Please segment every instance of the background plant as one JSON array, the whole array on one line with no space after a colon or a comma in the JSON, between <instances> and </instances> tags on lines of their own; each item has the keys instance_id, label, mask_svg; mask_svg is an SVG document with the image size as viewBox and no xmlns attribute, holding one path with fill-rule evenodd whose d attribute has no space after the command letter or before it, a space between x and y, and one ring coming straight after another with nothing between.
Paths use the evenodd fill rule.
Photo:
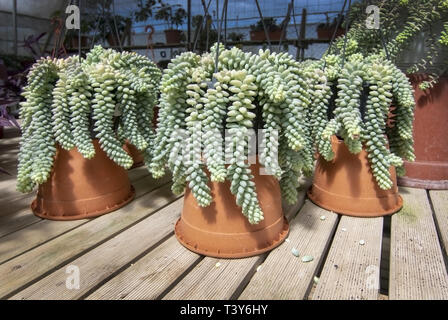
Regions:
<instances>
[{"instance_id":1,"label":"background plant","mask_svg":"<svg viewBox=\"0 0 448 320\"><path fill-rule=\"evenodd\" d=\"M251 32L252 31L264 31L263 22L268 32L273 32L279 30L280 30L280 25L279 27L276 23L276 19L272 17L266 17L261 20L261 19L254 24L250 25Z\"/></svg>"},{"instance_id":2,"label":"background plant","mask_svg":"<svg viewBox=\"0 0 448 320\"><path fill-rule=\"evenodd\" d=\"M443 67L433 65L437 57L447 53L448 11L448 0L378 0L368 1L364 0L354 4L349 15L351 27L348 33L348 39L350 39L351 53L359 52L365 55L382 51L384 43L390 56L391 61L395 63L399 62L401 56L417 36L425 35L424 45L426 55L405 71L409 73L427 72L430 76L430 80L421 84L422 90L430 87L437 81L438 77L447 71L447 60ZM380 15L381 31L367 28L365 23L367 18L365 10L368 5L377 5L380 9ZM345 38L341 37L337 41L336 48L341 52Z\"/></svg>"},{"instance_id":3,"label":"background plant","mask_svg":"<svg viewBox=\"0 0 448 320\"><path fill-rule=\"evenodd\" d=\"M180 5L172 5L161 2L160 6L155 15L155 20L163 20L167 22L169 26L169 29L173 29L174 25L178 28L179 26L183 24L187 16L186 10Z\"/></svg>"},{"instance_id":4,"label":"background plant","mask_svg":"<svg viewBox=\"0 0 448 320\"><path fill-rule=\"evenodd\" d=\"M148 59L135 53L124 52L120 53L111 49L105 50L101 46L97 46L88 53L86 58L81 60L76 56L65 59L42 58L33 65L28 76L28 83L22 94L25 99L20 110L23 132L20 147L18 170L18 190L25 192L31 191L38 184L44 183L50 175L56 151L56 144L68 150L75 147L86 158L90 159L96 154L91 139L97 138L101 147L112 160L126 168L132 166L132 159L122 148L125 138L144 152L145 161L149 163L151 159L150 149L153 139L153 130L152 125L153 109L157 96L157 88L161 75L160 70Z\"/></svg>"}]
</instances>

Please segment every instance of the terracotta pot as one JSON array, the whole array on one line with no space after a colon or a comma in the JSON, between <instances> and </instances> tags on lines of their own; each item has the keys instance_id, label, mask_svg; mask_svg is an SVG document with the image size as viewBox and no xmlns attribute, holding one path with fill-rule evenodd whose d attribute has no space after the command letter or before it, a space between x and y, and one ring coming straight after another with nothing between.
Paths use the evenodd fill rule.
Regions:
<instances>
[{"instance_id":1,"label":"terracotta pot","mask_svg":"<svg viewBox=\"0 0 448 320\"><path fill-rule=\"evenodd\" d=\"M128 154L132 157L134 163L130 169L136 168L144 165L144 158L140 150L139 150L132 144L127 141L126 142L123 147Z\"/></svg>"},{"instance_id":2,"label":"terracotta pot","mask_svg":"<svg viewBox=\"0 0 448 320\"><path fill-rule=\"evenodd\" d=\"M118 38L117 37L114 33L111 33L107 35L106 39L110 47L115 47L119 46Z\"/></svg>"},{"instance_id":3,"label":"terracotta pot","mask_svg":"<svg viewBox=\"0 0 448 320\"><path fill-rule=\"evenodd\" d=\"M171 29L167 30L164 30L167 44L176 44L181 43L182 37L182 31L180 30Z\"/></svg>"},{"instance_id":4,"label":"terracotta pot","mask_svg":"<svg viewBox=\"0 0 448 320\"><path fill-rule=\"evenodd\" d=\"M78 48L78 37L79 36L75 35L71 38L70 44L71 48ZM81 36L81 47L83 48L88 46L88 40L89 40L87 36Z\"/></svg>"},{"instance_id":5,"label":"terracotta pot","mask_svg":"<svg viewBox=\"0 0 448 320\"><path fill-rule=\"evenodd\" d=\"M448 118L448 77L441 77L439 81L433 88L423 91L417 86L423 81L428 79L427 74L409 75L415 91L415 99L416 103L414 125L414 145L416 158L415 162L405 162L406 176L398 178L398 184L404 186L429 189L448 189L448 140L447 136Z\"/></svg>"},{"instance_id":6,"label":"terracotta pot","mask_svg":"<svg viewBox=\"0 0 448 320\"><path fill-rule=\"evenodd\" d=\"M326 39L331 40L332 37L335 29L333 28L317 28L317 33L318 39ZM340 36L345 34L345 29L342 28L338 28L336 32L336 38Z\"/></svg>"},{"instance_id":7,"label":"terracotta pot","mask_svg":"<svg viewBox=\"0 0 448 320\"><path fill-rule=\"evenodd\" d=\"M93 159L86 159L74 148L69 151L62 149L58 145L52 172L47 182L39 186L36 199L32 202L31 207L34 214L42 218L57 220L74 220L95 217L115 210L123 206L132 200L135 194L134 189L131 185L126 170L108 158L106 154L100 147L97 138L94 143L96 153Z\"/></svg>"},{"instance_id":8,"label":"terracotta pot","mask_svg":"<svg viewBox=\"0 0 448 320\"><path fill-rule=\"evenodd\" d=\"M263 41L267 40L266 37L265 32L263 31L250 31L250 39L253 41ZM270 32L268 33L270 41L275 40L280 40L281 38L282 31L280 30L275 30L277 31Z\"/></svg>"},{"instance_id":9,"label":"terracotta pot","mask_svg":"<svg viewBox=\"0 0 448 320\"><path fill-rule=\"evenodd\" d=\"M289 225L282 212L281 197L278 181L272 176L258 174L260 165L255 163L251 168L253 174L259 201L264 214L264 220L256 225L251 225L242 213L240 208L236 203L235 197L230 191L230 182L218 183L209 183L214 200L210 206L205 208L199 207L191 191L187 188L184 199L184 205L181 217L177 222L175 228L175 234L180 243L190 250L208 256L224 258L239 258L257 255L270 250L281 244L289 232Z\"/></svg>"},{"instance_id":10,"label":"terracotta pot","mask_svg":"<svg viewBox=\"0 0 448 320\"><path fill-rule=\"evenodd\" d=\"M328 210L346 215L364 217L374 217L387 215L397 212L402 206L402 199L398 192L395 169L391 166L390 171L394 186L389 190L383 190L379 188L370 168L366 151L362 150L359 154L351 154L345 144L333 135L332 140L332 145L335 156L333 160L329 162L325 160L320 156L317 161L314 177L313 184L308 192L308 197L317 205Z\"/></svg>"}]
</instances>

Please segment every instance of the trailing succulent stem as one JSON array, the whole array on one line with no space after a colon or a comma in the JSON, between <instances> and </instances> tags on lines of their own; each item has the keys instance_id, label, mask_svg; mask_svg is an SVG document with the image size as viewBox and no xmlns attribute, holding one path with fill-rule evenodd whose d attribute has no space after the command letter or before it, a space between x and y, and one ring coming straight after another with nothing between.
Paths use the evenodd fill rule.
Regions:
<instances>
[{"instance_id":1,"label":"trailing succulent stem","mask_svg":"<svg viewBox=\"0 0 448 320\"><path fill-rule=\"evenodd\" d=\"M365 57L359 54L352 54L343 64L340 57L330 55L324 58L326 68L323 69L323 61L310 65L310 70L314 70L313 84L314 88L313 104L315 108L312 113L312 135L315 148L328 162L335 157L331 145L331 137L335 135L343 139L351 153L359 153L364 147L367 152L371 168L379 187L383 189L390 189L393 184L390 174L390 166L396 166L398 174L404 174L403 159L414 161L412 131L412 127L414 106L413 91L408 79L397 67L381 55L372 55ZM337 83L336 92L331 90L333 83Z\"/></svg>"}]
</instances>

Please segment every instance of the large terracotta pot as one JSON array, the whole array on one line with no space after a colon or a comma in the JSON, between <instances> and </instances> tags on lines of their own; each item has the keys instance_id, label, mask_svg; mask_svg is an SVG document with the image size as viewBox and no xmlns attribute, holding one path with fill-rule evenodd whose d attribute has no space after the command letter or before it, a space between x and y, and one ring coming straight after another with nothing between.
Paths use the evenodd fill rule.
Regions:
<instances>
[{"instance_id":1,"label":"large terracotta pot","mask_svg":"<svg viewBox=\"0 0 448 320\"><path fill-rule=\"evenodd\" d=\"M250 37L251 41L263 41L267 40L266 36L264 31L250 31ZM271 40L280 40L281 38L282 32L281 30L277 30L268 33L270 41Z\"/></svg>"},{"instance_id":2,"label":"large terracotta pot","mask_svg":"<svg viewBox=\"0 0 448 320\"><path fill-rule=\"evenodd\" d=\"M402 207L402 199L398 192L396 181L395 169L391 166L390 171L394 186L389 190L383 190L379 188L370 168L366 151L362 150L359 154L352 154L348 149L344 143L335 136L332 136L332 145L335 156L332 161L327 161L320 156L317 161L314 177L313 184L308 192L308 197L317 205L328 210L346 215L364 217L371 217L382 216L394 213Z\"/></svg>"},{"instance_id":3,"label":"large terracotta pot","mask_svg":"<svg viewBox=\"0 0 448 320\"><path fill-rule=\"evenodd\" d=\"M94 142L96 155L91 159L86 159L74 148L69 151L65 150L58 146L51 175L45 183L39 186L36 199L32 202L31 207L34 214L42 218L57 220L74 220L95 217L115 210L123 206L132 200L135 194L134 189L131 185L126 170L108 158L106 154L100 147L97 138Z\"/></svg>"},{"instance_id":4,"label":"large terracotta pot","mask_svg":"<svg viewBox=\"0 0 448 320\"><path fill-rule=\"evenodd\" d=\"M278 181L272 176L259 174L260 164L251 165L260 205L264 213L264 220L256 225L251 225L242 213L240 208L236 203L235 197L230 191L230 182L218 183L209 183L214 201L210 206L205 208L198 206L192 192L187 188L184 199L184 205L181 217L177 222L175 228L175 234L180 243L192 251L208 256L224 258L239 258L257 255L275 248L286 238L289 230L289 225L282 212L281 197Z\"/></svg>"},{"instance_id":5,"label":"large terracotta pot","mask_svg":"<svg viewBox=\"0 0 448 320\"><path fill-rule=\"evenodd\" d=\"M127 153L131 156L133 160L133 164L131 168L129 169L131 169L143 166L144 164L144 157L141 152L140 150L139 150L132 144L127 141L126 141L123 147Z\"/></svg>"},{"instance_id":6,"label":"large terracotta pot","mask_svg":"<svg viewBox=\"0 0 448 320\"><path fill-rule=\"evenodd\" d=\"M428 79L427 75L419 74L409 76L413 85L415 92L415 99L416 103L413 135L416 159L416 162L405 162L406 176L398 178L398 185L430 189L448 189L448 139L447 135L448 121L448 77L441 77L439 81L433 88L423 91L417 86L423 81Z\"/></svg>"},{"instance_id":7,"label":"large terracotta pot","mask_svg":"<svg viewBox=\"0 0 448 320\"><path fill-rule=\"evenodd\" d=\"M181 43L182 39L182 31L180 30L170 29L168 30L164 30L165 35L167 44L176 44Z\"/></svg>"}]
</instances>

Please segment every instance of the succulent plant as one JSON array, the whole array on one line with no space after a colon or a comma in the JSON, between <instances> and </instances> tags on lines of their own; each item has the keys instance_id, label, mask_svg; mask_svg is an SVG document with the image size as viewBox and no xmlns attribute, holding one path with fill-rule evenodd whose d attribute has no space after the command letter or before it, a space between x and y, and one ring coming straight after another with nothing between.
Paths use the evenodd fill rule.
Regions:
<instances>
[{"instance_id":1,"label":"succulent plant","mask_svg":"<svg viewBox=\"0 0 448 320\"><path fill-rule=\"evenodd\" d=\"M302 66L286 53L278 54L260 50L259 54L246 53L236 48L227 51L220 45L216 67L214 60L219 46L215 45L210 52L200 56L191 52L183 53L172 60L162 76L159 118L159 123L154 144L154 156L149 168L155 178L163 175L167 166L173 174L173 192L181 193L188 185L200 206L209 206L213 200L208 183L209 179L204 169L209 170L211 181L218 182L231 181L230 190L250 223L255 224L263 220L263 214L258 201L256 188L248 160L250 145L248 137L253 129L262 128L264 133L259 154L259 162L279 180L283 196L290 202L296 201L299 175L312 172L313 162L309 120L311 99Z\"/></svg>"},{"instance_id":2,"label":"succulent plant","mask_svg":"<svg viewBox=\"0 0 448 320\"><path fill-rule=\"evenodd\" d=\"M412 87L404 73L382 55L372 55L365 57L361 54L353 54L343 61L341 57L336 55L326 55L321 62L311 64L308 68L314 84L313 96L312 127L311 133L316 150L328 161L332 160L334 156L331 144L331 138L334 134L343 139L351 153L359 153L364 146L367 152L372 171L380 188L385 189L391 189L392 183L389 170L390 166L395 166L399 175L404 175L403 159L414 161L414 156L412 132L413 124L413 115L415 104ZM393 126L388 122L393 118Z\"/></svg>"},{"instance_id":3,"label":"succulent plant","mask_svg":"<svg viewBox=\"0 0 448 320\"><path fill-rule=\"evenodd\" d=\"M444 0L374 0L362 0L353 4L350 11L349 20L351 24L348 35L350 51L366 54L378 53L383 50L384 45L387 48L390 58L394 63L399 63L401 54L409 50L410 44L420 35L424 34L424 56L416 59L406 73L429 73L430 79L421 83L419 88L426 89L431 87L437 82L439 77L447 72L446 63L446 46L448 46L448 22L448 2ZM366 12L366 6L375 5L380 9L380 20L381 30L366 28L366 18L372 14ZM339 37L336 41L336 47L341 53L345 37ZM445 59L442 65L434 65L439 56Z\"/></svg>"},{"instance_id":4,"label":"succulent plant","mask_svg":"<svg viewBox=\"0 0 448 320\"><path fill-rule=\"evenodd\" d=\"M38 184L44 183L50 175L56 151L56 143L68 151L75 147L86 158L90 159L96 154L91 139L98 138L101 147L112 160L127 169L133 165L132 159L123 148L123 141L127 139L143 152L147 163L151 161L151 149L154 133L152 126L153 108L157 98L158 85L162 73L150 60L135 53L124 52L120 53L111 49L106 50L99 46L95 46L83 60L76 56L65 59L42 58L35 63L28 76L28 83L23 92L25 99L20 109L23 132L20 149L18 171L18 191L29 192ZM114 128L114 122L118 122L118 127Z\"/></svg>"}]
</instances>

